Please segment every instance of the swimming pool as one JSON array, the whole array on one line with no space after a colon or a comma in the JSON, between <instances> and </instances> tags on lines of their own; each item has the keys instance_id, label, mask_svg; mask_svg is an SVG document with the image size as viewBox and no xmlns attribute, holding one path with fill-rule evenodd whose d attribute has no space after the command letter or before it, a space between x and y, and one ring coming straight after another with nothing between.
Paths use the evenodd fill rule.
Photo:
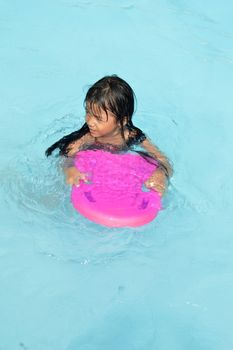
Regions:
<instances>
[{"instance_id":1,"label":"swimming pool","mask_svg":"<svg viewBox=\"0 0 233 350\"><path fill-rule=\"evenodd\" d=\"M217 1L126 1L53 0L34 3L26 0L19 2L1 1L0 24L1 40L0 53L1 73L1 169L0 300L0 349L67 350L129 349L190 350L227 350L233 347L232 246L232 127L233 35L231 14L233 5L227 0L222 2L221 8ZM56 158L46 159L43 152L54 140L81 125L84 112L82 105L87 86L106 74L117 74L130 83L136 92L138 104L134 120L173 161L175 172L169 191L164 199L164 209L153 223L136 229L111 229L102 227L88 221L73 210L69 198L69 189L65 184Z\"/></svg>"}]
</instances>

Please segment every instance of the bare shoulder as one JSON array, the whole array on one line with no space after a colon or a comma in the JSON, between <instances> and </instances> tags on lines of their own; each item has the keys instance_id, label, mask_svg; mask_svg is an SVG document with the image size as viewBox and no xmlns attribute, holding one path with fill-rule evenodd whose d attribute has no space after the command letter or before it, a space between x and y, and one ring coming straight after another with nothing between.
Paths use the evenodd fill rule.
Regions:
<instances>
[{"instance_id":1,"label":"bare shoulder","mask_svg":"<svg viewBox=\"0 0 233 350\"><path fill-rule=\"evenodd\" d=\"M131 130L129 130L128 128L124 130L124 137L127 142L129 139L135 139L137 137L138 133L137 129L136 128Z\"/></svg>"},{"instance_id":2,"label":"bare shoulder","mask_svg":"<svg viewBox=\"0 0 233 350\"><path fill-rule=\"evenodd\" d=\"M83 136L79 139L70 144L69 148L68 157L71 157L75 155L85 144L90 143L94 141L94 139L90 134L89 132Z\"/></svg>"}]
</instances>

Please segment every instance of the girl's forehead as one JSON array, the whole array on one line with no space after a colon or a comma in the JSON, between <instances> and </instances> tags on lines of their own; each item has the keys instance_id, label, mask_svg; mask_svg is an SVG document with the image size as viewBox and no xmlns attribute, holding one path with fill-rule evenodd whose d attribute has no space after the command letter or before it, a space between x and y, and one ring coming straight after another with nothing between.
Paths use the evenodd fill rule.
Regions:
<instances>
[{"instance_id":1,"label":"girl's forehead","mask_svg":"<svg viewBox=\"0 0 233 350\"><path fill-rule=\"evenodd\" d=\"M93 104L87 103L86 104L86 108L87 112L92 113L93 115L109 117L115 117L115 115L109 110L107 108L105 109L100 106L96 105L98 104L91 103Z\"/></svg>"}]
</instances>

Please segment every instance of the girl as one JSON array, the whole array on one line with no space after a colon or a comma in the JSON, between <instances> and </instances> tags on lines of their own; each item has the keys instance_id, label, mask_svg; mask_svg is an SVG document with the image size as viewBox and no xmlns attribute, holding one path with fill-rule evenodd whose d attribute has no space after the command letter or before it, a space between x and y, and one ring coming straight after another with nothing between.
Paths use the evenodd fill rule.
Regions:
<instances>
[{"instance_id":1,"label":"girl","mask_svg":"<svg viewBox=\"0 0 233 350\"><path fill-rule=\"evenodd\" d=\"M76 153L82 149L91 147L98 148L102 147L110 151L117 150L129 150L135 145L139 145L146 151L149 156L153 158L158 162L159 166L149 179L145 183L146 186L155 190L163 195L167 185L167 180L172 176L172 168L167 158L157 147L152 144L148 138L139 128L135 127L132 121L132 116L134 112L134 102L135 96L133 91L127 82L115 75L110 76L106 76L98 81L88 89L84 103L86 110L86 121L80 129L60 139L46 150L46 155L49 156L57 147L60 151L60 155L66 156L65 167L65 171L67 183L71 185L79 185L80 180L88 181L86 175L81 173L72 163Z\"/></svg>"}]
</instances>

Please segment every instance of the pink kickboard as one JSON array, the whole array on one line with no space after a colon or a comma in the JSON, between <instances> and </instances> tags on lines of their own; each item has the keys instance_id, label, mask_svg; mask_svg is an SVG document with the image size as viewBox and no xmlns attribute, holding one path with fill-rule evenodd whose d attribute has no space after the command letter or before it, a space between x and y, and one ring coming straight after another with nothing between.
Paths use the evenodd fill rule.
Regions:
<instances>
[{"instance_id":1,"label":"pink kickboard","mask_svg":"<svg viewBox=\"0 0 233 350\"><path fill-rule=\"evenodd\" d=\"M79 187L75 186L72 187L71 198L74 207L84 216L90 220L103 225L111 227L133 227L143 225L153 220L161 208L161 199L159 194L152 190L146 192L142 191L142 185L150 176L157 166L157 165L150 162L137 153L122 153L116 154L101 150L87 150L78 152L75 159L75 166L83 173L87 173L91 182L87 184L82 181Z\"/></svg>"}]
</instances>

